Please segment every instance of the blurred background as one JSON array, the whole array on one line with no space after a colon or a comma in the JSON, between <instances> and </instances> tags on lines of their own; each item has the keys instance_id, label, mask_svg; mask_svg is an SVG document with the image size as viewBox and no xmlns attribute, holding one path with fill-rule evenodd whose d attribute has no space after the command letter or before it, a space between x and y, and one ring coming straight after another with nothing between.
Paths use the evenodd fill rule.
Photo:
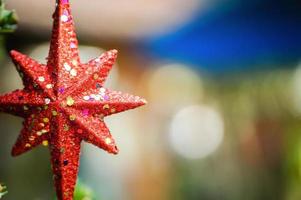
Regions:
<instances>
[{"instance_id":1,"label":"blurred background","mask_svg":"<svg viewBox=\"0 0 301 200\"><path fill-rule=\"evenodd\" d=\"M73 13L79 38L82 62L100 55L104 50L119 49L118 61L105 86L144 97L148 100L148 105L131 111L109 117L106 120L121 150L119 155L113 156L88 144L83 144L79 178L95 192L98 200L233 200L301 200L301 2L296 0L244 0L132 0L122 1L100 0L71 0ZM10 151L21 128L21 119L5 114L0 114L0 182L4 182L8 187L9 193L2 198L6 200L50 200L55 196L52 184L49 153L47 148L41 147L17 158L10 157ZM1 49L7 52L12 49L16 49L44 63L48 51L55 1L7 0L7 7L16 10L19 16L19 28L15 33L8 36ZM0 92L4 93L22 87L20 79L7 54L0 60Z\"/></svg>"}]
</instances>

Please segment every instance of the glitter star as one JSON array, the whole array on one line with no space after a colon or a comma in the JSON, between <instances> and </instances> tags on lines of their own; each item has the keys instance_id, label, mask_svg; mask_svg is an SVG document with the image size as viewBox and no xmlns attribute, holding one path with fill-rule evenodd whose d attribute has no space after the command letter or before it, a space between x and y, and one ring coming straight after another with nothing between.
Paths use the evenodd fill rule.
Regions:
<instances>
[{"instance_id":1,"label":"glitter star","mask_svg":"<svg viewBox=\"0 0 301 200\"><path fill-rule=\"evenodd\" d=\"M40 64L31 58L16 51L11 51L11 57L19 72L23 80L24 89L16 91L0 96L0 110L24 118L23 128L12 151L12 155L16 156L24 153L41 144L49 147L51 154L51 161L57 195L59 200L69 200L73 199L74 187L76 183L79 165L80 145L82 141L94 144L110 153L117 154L118 150L114 141L103 119L106 116L137 107L146 104L145 100L139 97L107 89L102 87L117 57L117 50L112 50L107 52L85 64L81 64L78 52L78 43L74 27L73 18L70 12L69 0L58 0L56 10L53 16L54 22L48 61L46 65Z\"/></svg>"}]
</instances>

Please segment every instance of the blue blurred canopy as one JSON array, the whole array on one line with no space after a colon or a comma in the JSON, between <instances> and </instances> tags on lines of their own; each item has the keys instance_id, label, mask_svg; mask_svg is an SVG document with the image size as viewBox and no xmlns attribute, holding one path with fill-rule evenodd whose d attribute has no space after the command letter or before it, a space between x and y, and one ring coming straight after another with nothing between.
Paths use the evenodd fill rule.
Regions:
<instances>
[{"instance_id":1,"label":"blue blurred canopy","mask_svg":"<svg viewBox=\"0 0 301 200\"><path fill-rule=\"evenodd\" d=\"M301 55L301 3L294 0L251 0L237 1L229 0L211 7L204 12L200 13L195 19L174 32L151 38L148 44L153 54L160 57L194 65L210 72L222 72L248 69L252 69L256 66L280 66L287 65L298 62Z\"/></svg>"}]
</instances>

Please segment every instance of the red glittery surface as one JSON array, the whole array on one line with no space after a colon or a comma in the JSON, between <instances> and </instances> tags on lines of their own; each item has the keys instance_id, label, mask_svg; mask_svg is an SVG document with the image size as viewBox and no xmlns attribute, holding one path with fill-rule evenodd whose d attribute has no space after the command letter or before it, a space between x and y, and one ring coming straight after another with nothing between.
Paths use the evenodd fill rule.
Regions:
<instances>
[{"instance_id":1,"label":"red glittery surface","mask_svg":"<svg viewBox=\"0 0 301 200\"><path fill-rule=\"evenodd\" d=\"M16 156L28 151L41 144L49 147L51 154L51 160L54 179L58 200L69 200L73 199L74 187L76 182L79 164L80 146L82 140L93 144L113 154L117 154L118 152L115 142L103 120L106 116L134 108L146 104L145 100L139 97L107 89L103 87L105 81L109 72L113 65L117 56L117 50L112 50L85 64L81 64L78 52L78 44L68 1L64 0L60 0L57 5L56 10L53 16L54 22L50 50L47 65L40 64L27 56L15 51L11 51L11 56L23 80L24 85L24 89L15 91L0 97L0 110L24 118L23 128L12 151L12 155Z\"/></svg>"}]
</instances>

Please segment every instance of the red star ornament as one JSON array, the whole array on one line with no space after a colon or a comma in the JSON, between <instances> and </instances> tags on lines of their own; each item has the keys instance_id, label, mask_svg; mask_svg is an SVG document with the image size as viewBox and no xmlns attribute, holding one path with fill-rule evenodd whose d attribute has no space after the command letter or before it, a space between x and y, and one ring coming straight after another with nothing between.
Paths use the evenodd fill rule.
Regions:
<instances>
[{"instance_id":1,"label":"red star ornament","mask_svg":"<svg viewBox=\"0 0 301 200\"><path fill-rule=\"evenodd\" d=\"M41 144L48 146L51 153L51 160L57 197L60 200L72 200L78 172L79 165L80 145L83 140L93 144L113 154L117 154L118 150L114 141L103 119L107 116L113 114L138 107L143 105L147 102L139 97L107 89L103 87L105 81L109 72L113 65L117 56L117 50L112 50L107 52L85 64L80 63L78 48L78 43L74 27L73 18L70 12L69 0L57 0L56 10L53 16L54 22L51 42L47 65L40 64L31 58L16 51L11 51L11 56L23 80L24 89L15 91L0 97L0 110L24 118L23 127L15 145L12 150L12 155L17 156L28 151Z\"/></svg>"}]
</instances>

